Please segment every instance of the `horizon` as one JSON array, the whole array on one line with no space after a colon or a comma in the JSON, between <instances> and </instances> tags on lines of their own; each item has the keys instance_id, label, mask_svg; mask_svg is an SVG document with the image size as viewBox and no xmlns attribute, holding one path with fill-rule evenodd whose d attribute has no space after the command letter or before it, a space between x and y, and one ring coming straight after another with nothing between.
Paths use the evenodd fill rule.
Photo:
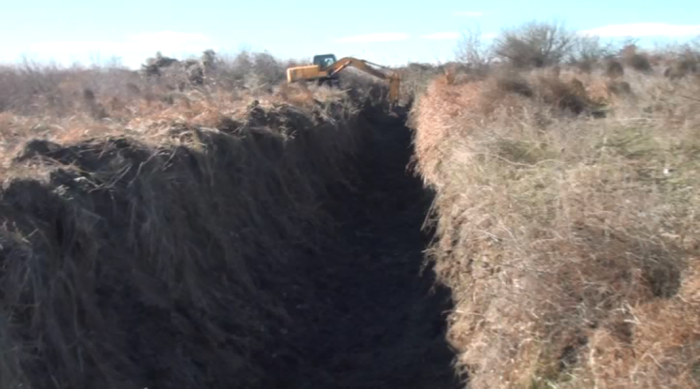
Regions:
<instances>
[{"instance_id":1,"label":"horizon","mask_svg":"<svg viewBox=\"0 0 700 389\"><path fill-rule=\"evenodd\" d=\"M694 18L700 11L700 5L689 1L668 1L661 5L636 10L634 1L626 0L610 5L600 0L592 0L583 5L563 5L550 0L528 5L500 0L479 7L452 0L436 0L429 8L402 7L396 0L377 5L367 0L359 0L342 10L329 10L323 5L299 7L276 0L263 4L248 4L242 7L215 0L204 0L195 7L188 3L156 1L146 4L126 0L117 5L96 5L83 0L69 0L57 4L42 0L32 4L10 3L0 38L4 50L0 53L0 63L18 63L25 59L42 63L94 65L117 61L129 68L136 68L158 51L167 56L182 59L198 55L208 48L222 54L234 54L244 50L269 53L280 59L310 59L314 54L333 53L340 57L352 56L392 66L413 62L442 63L454 60L454 52L462 32L478 27L487 41L504 29L535 20L559 20L573 31L601 36L605 40L637 39L644 48L655 44L682 43L700 35L700 26ZM22 16L32 14L30 21ZM43 9L37 16L35 9Z\"/></svg>"}]
</instances>

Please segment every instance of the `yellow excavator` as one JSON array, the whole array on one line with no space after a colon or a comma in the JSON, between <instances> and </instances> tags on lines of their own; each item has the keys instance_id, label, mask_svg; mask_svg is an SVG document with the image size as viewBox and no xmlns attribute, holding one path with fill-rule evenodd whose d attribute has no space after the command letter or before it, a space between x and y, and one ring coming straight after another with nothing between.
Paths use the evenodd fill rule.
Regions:
<instances>
[{"instance_id":1,"label":"yellow excavator","mask_svg":"<svg viewBox=\"0 0 700 389\"><path fill-rule=\"evenodd\" d=\"M306 81L316 81L322 84L327 83L331 85L338 85L339 81L339 72L350 66L381 79L386 80L389 84L389 99L392 104L396 104L399 98L400 82L400 77L398 73L390 70L386 67L363 60L351 57L347 57L337 60L334 54L315 55L313 61L313 65L309 65L293 67L287 69L287 78L288 82ZM387 70L386 72L378 69L383 69Z\"/></svg>"}]
</instances>

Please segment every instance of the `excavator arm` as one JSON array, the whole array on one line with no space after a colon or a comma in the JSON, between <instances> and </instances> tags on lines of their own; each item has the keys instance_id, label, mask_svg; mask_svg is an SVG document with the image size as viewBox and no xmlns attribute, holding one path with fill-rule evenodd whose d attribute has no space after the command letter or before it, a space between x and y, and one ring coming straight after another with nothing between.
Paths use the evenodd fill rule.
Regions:
<instances>
[{"instance_id":1,"label":"excavator arm","mask_svg":"<svg viewBox=\"0 0 700 389\"><path fill-rule=\"evenodd\" d=\"M374 67L382 67L382 66L370 63L370 62L351 57L346 57L339 60L324 70L327 71L329 76L336 74L349 66L355 67L357 69L371 75L389 82L389 99L392 104L398 102L400 87L400 77L395 71L388 74L377 69Z\"/></svg>"},{"instance_id":2,"label":"excavator arm","mask_svg":"<svg viewBox=\"0 0 700 389\"><path fill-rule=\"evenodd\" d=\"M326 79L331 78L346 68L350 66L354 67L359 70L388 82L389 84L389 99L392 104L397 103L399 98L400 84L400 76L395 71L384 72L376 68L385 68L380 65L374 64L364 60L350 57L345 57L335 62L329 66L322 68L319 64L289 68L287 71L287 77L289 82L301 80Z\"/></svg>"}]
</instances>

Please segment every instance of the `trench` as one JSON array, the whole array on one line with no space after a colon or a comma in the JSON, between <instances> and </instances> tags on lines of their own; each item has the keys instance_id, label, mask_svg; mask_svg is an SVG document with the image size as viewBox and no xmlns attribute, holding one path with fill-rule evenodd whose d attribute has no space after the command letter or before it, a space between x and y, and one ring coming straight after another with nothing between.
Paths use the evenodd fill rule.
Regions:
<instances>
[{"instance_id":1,"label":"trench","mask_svg":"<svg viewBox=\"0 0 700 389\"><path fill-rule=\"evenodd\" d=\"M290 311L300 325L287 331L284 341L291 342L296 352L293 357L274 355L266 386L295 389L336 388L392 388L449 389L461 387L452 364L454 355L445 341L447 312L451 307L449 292L435 283L433 272L425 260L424 252L430 240L430 232L422 228L433 197L408 168L412 154L411 133L402 120L384 120L380 122L367 121L369 138L355 162L359 185L351 190L343 186L334 193L338 204L330 211L340 226L338 234L323 252L300 261L311 284L305 292L307 300L292 298Z\"/></svg>"},{"instance_id":2,"label":"trench","mask_svg":"<svg viewBox=\"0 0 700 389\"><path fill-rule=\"evenodd\" d=\"M5 222L0 234L0 348L9 351L0 357L0 388L134 388L361 389L366 388L451 389L461 387L452 366L454 355L446 342L446 317L451 308L450 293L436 283L424 253L432 237L423 227L433 197L407 168L412 155L411 136L402 119L368 111L346 132L307 131L287 149L282 137L252 129L235 137L222 132L200 133L209 153L183 147L154 150L134 140L123 138L90 141L64 146L41 140L29 142L16 164L50 164L46 180L14 180L0 194L0 214ZM361 147L338 163L347 173L321 167L309 153L327 152L324 141L342 135L358 135ZM319 239L305 235L307 226Z\"/></svg>"}]
</instances>

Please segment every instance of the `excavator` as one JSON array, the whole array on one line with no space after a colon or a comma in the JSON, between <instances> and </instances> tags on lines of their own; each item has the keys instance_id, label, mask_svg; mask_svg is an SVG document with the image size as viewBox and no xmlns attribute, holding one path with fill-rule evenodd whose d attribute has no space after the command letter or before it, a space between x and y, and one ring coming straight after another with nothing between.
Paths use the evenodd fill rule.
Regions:
<instances>
[{"instance_id":1,"label":"excavator","mask_svg":"<svg viewBox=\"0 0 700 389\"><path fill-rule=\"evenodd\" d=\"M393 71L385 72L378 69L388 69L386 67L363 60L351 57L345 57L338 60L334 54L315 55L313 61L313 65L309 65L292 67L287 69L287 79L289 83L300 81L316 81L321 84L326 83L333 85L339 85L339 73L343 70L350 66L376 77L384 80L389 83L389 100L392 105L396 104L399 98L400 82L400 78L399 74Z\"/></svg>"}]
</instances>

